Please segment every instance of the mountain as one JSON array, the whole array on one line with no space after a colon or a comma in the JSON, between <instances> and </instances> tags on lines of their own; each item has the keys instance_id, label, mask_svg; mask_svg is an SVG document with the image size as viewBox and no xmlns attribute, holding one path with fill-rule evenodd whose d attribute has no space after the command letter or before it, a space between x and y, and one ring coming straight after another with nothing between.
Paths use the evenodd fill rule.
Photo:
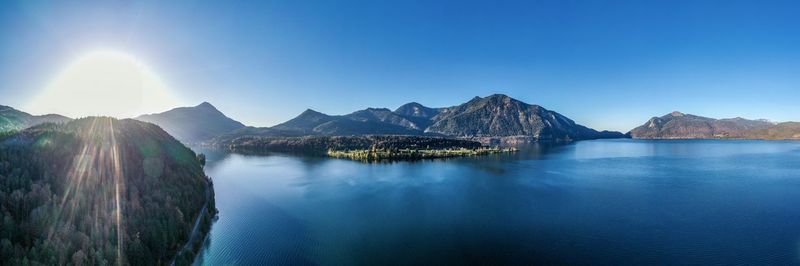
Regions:
<instances>
[{"instance_id":1,"label":"mountain","mask_svg":"<svg viewBox=\"0 0 800 266\"><path fill-rule=\"evenodd\" d=\"M204 141L231 131L245 127L245 125L226 116L212 105L208 102L204 102L199 105L192 107L182 107L173 109L162 113L144 115L134 118L138 120L153 123L158 125L181 141L188 143L194 143Z\"/></svg>"},{"instance_id":2,"label":"mountain","mask_svg":"<svg viewBox=\"0 0 800 266\"><path fill-rule=\"evenodd\" d=\"M36 116L15 109L11 107L0 105L0 132L12 130L19 130L40 124L49 122L56 123L64 123L70 121L71 119L62 115L51 114Z\"/></svg>"},{"instance_id":3,"label":"mountain","mask_svg":"<svg viewBox=\"0 0 800 266\"><path fill-rule=\"evenodd\" d=\"M424 132L464 138L512 138L521 137L533 140L570 140L599 138L611 135L622 138L622 134L604 133L604 134L576 123L570 119L556 112L548 110L540 106L528 104L501 94L496 94L484 98L476 97L464 104L444 109L432 118L433 124L427 128Z\"/></svg>"},{"instance_id":4,"label":"mountain","mask_svg":"<svg viewBox=\"0 0 800 266\"><path fill-rule=\"evenodd\" d=\"M0 265L168 265L176 256L178 265L189 265L193 259L192 252L181 252L198 220L201 240L208 231L215 209L211 180L205 176L199 156L155 125L130 119L119 120L105 117L80 118L64 124L42 124L0 138L0 236Z\"/></svg>"},{"instance_id":5,"label":"mountain","mask_svg":"<svg viewBox=\"0 0 800 266\"><path fill-rule=\"evenodd\" d=\"M653 117L647 123L632 130L628 133L632 138L651 139L685 139L708 138L759 138L757 131L766 130L775 126L775 124L764 120L750 120L742 118L717 119L687 114L676 111L660 117Z\"/></svg>"}]
</instances>

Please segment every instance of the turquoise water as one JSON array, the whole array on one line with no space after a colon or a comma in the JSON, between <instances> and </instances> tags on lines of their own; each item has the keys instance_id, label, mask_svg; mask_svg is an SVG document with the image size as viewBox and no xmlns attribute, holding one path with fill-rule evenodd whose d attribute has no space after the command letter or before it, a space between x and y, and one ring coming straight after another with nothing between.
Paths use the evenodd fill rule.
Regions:
<instances>
[{"instance_id":1,"label":"turquoise water","mask_svg":"<svg viewBox=\"0 0 800 266\"><path fill-rule=\"evenodd\" d=\"M250 156L203 151L210 156L206 173L214 179L219 216L197 260L198 265L359 265L570 264L614 265L625 264L759 264L788 265L800 264L800 142L694 140L686 141L597 140L560 145L532 145L515 154L427 161L370 164L338 159L284 155Z\"/></svg>"}]
</instances>

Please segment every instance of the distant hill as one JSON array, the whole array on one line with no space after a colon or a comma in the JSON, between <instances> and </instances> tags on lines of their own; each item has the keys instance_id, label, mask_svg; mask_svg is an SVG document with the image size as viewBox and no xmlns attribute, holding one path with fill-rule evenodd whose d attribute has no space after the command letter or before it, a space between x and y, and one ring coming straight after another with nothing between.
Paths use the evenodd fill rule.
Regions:
<instances>
[{"instance_id":1,"label":"distant hill","mask_svg":"<svg viewBox=\"0 0 800 266\"><path fill-rule=\"evenodd\" d=\"M0 132L14 130L19 130L40 124L49 122L56 123L64 123L70 121L70 118L63 116L54 114L50 114L38 116L32 115L15 109L11 107L0 105Z\"/></svg>"},{"instance_id":2,"label":"distant hill","mask_svg":"<svg viewBox=\"0 0 800 266\"><path fill-rule=\"evenodd\" d=\"M192 107L183 107L177 108L161 113L156 114L142 115L134 119L138 120L153 123L161 127L176 138L186 143L192 143L204 141L238 129L244 128L245 125L226 116L212 105L208 102L204 102L199 105Z\"/></svg>"},{"instance_id":3,"label":"distant hill","mask_svg":"<svg viewBox=\"0 0 800 266\"><path fill-rule=\"evenodd\" d=\"M200 217L202 234L207 232L215 210L211 182L204 174L200 161L193 152L155 125L130 119L119 120L105 117L91 117L74 120L65 124L43 124L0 138L0 230L0 265L168 265L188 240L196 221ZM178 265L189 265L194 258L190 251L177 258Z\"/></svg>"},{"instance_id":4,"label":"distant hill","mask_svg":"<svg viewBox=\"0 0 800 266\"><path fill-rule=\"evenodd\" d=\"M430 108L414 102L403 105L394 111L384 108L369 108L344 115L328 115L309 109L292 119L270 128L247 128L234 131L220 136L211 142L218 144L228 142L238 137L274 136L337 136L360 135L423 135L462 138L477 140L485 143L498 141L510 143L543 140L569 140L626 137L622 133L607 131L600 132L580 125L562 115L539 106L525 103L505 95L496 94L483 98L477 97L466 103L456 106L444 108Z\"/></svg>"},{"instance_id":5,"label":"distant hill","mask_svg":"<svg viewBox=\"0 0 800 266\"><path fill-rule=\"evenodd\" d=\"M800 138L800 128L799 123L791 122L777 124L764 120L753 120L741 118L717 119L682 113L677 111L660 117L653 117L647 123L632 130L628 133L632 138L649 139L694 139L703 138L707 139L716 138L766 139L796 139Z\"/></svg>"},{"instance_id":6,"label":"distant hill","mask_svg":"<svg viewBox=\"0 0 800 266\"><path fill-rule=\"evenodd\" d=\"M653 117L645 124L630 131L630 136L634 138L657 139L680 139L703 138L721 138L741 135L743 131L754 129L764 129L772 126L773 124L765 121L755 120L749 120L740 118L728 119L716 119L688 114L676 111L660 117Z\"/></svg>"}]
</instances>

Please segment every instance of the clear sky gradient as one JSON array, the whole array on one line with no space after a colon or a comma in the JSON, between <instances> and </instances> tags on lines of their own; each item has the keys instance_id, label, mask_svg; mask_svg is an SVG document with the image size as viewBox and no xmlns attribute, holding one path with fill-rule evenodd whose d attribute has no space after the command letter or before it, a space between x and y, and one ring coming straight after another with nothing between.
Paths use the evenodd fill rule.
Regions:
<instances>
[{"instance_id":1,"label":"clear sky gradient","mask_svg":"<svg viewBox=\"0 0 800 266\"><path fill-rule=\"evenodd\" d=\"M188 105L209 101L231 117L250 125L267 126L287 120L308 108L331 114L343 114L368 107L386 107L393 109L412 100L435 108L463 103L473 97L501 93L559 112L591 128L627 131L649 119L675 110L712 117L765 118L778 121L800 120L800 1L405 1L216 1L91 2L57 1L4 2L0 8L0 105L24 106L69 63L84 54L97 50L115 50L130 54L144 61Z\"/></svg>"}]
</instances>

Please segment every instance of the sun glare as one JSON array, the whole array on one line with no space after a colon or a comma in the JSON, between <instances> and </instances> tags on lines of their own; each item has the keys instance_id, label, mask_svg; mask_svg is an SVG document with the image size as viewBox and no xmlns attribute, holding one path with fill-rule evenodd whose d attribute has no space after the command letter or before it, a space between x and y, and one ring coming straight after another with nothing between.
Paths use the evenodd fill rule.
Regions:
<instances>
[{"instance_id":1,"label":"sun glare","mask_svg":"<svg viewBox=\"0 0 800 266\"><path fill-rule=\"evenodd\" d=\"M29 110L38 114L55 113L66 115L74 118L79 117L97 115L111 116L121 118L133 117L141 114L159 112L178 106L179 102L160 79L138 59L128 54L110 51L102 51L88 54L75 61L59 74L29 105Z\"/></svg>"}]
</instances>

